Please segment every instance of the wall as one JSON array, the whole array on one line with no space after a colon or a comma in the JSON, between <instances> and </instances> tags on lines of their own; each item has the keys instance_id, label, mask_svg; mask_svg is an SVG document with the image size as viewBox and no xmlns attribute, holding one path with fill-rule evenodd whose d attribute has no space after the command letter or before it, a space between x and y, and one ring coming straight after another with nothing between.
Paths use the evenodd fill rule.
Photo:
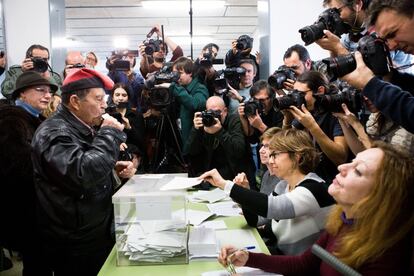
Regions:
<instances>
[{"instance_id":1,"label":"wall","mask_svg":"<svg viewBox=\"0 0 414 276\"><path fill-rule=\"evenodd\" d=\"M7 61L9 66L16 64L20 65L24 58L28 47L33 44L40 44L50 49L50 35L49 12L49 0L29 0L3 0L3 7L6 39Z\"/></svg>"}]
</instances>

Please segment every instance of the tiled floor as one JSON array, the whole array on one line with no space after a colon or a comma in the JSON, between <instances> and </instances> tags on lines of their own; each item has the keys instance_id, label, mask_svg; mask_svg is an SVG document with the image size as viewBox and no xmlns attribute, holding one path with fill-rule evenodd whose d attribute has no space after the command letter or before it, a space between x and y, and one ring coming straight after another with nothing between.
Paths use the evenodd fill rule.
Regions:
<instances>
[{"instance_id":1,"label":"tiled floor","mask_svg":"<svg viewBox=\"0 0 414 276\"><path fill-rule=\"evenodd\" d=\"M17 253L15 252L14 251L13 256L11 259L13 263L13 267L12 268L8 270L2 271L0 273L1 276L21 276L22 274L22 264L21 260L17 257ZM4 250L6 257L10 259L10 256L8 250Z\"/></svg>"}]
</instances>

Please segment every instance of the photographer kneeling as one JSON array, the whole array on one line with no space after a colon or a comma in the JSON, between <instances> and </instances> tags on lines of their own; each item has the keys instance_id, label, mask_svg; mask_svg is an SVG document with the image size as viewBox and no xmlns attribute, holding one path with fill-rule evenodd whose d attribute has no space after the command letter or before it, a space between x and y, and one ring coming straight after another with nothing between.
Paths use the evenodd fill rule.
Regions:
<instances>
[{"instance_id":1,"label":"photographer kneeling","mask_svg":"<svg viewBox=\"0 0 414 276\"><path fill-rule=\"evenodd\" d=\"M249 176L253 176L252 171L253 166L248 145L245 139L239 118L236 114L229 114L223 99L217 96L212 96L207 100L206 107L207 111L195 112L193 122L194 126L191 131L188 144L188 154L190 161L192 171L196 176L206 171L216 167L222 176L228 179L233 179L239 171L247 172Z\"/></svg>"}]
</instances>

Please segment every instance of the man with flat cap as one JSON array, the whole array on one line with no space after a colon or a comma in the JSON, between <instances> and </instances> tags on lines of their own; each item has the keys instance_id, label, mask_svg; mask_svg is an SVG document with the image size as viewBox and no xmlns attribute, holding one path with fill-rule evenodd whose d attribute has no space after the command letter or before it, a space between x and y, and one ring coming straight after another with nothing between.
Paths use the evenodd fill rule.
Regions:
<instances>
[{"instance_id":1,"label":"man with flat cap","mask_svg":"<svg viewBox=\"0 0 414 276\"><path fill-rule=\"evenodd\" d=\"M43 254L54 275L96 275L110 252L114 244L114 238L111 232L113 212L111 198L115 181L113 174L116 170L117 175L124 178L132 176L134 169L131 161L117 161L121 143L125 142L126 137L123 131L124 126L111 116L103 116L106 106L104 89L110 90L114 83L106 76L95 70L83 68L69 74L64 81L62 87L62 102L54 116L46 120L38 129L32 142L32 155L36 193L37 211L37 218Z\"/></svg>"},{"instance_id":2,"label":"man with flat cap","mask_svg":"<svg viewBox=\"0 0 414 276\"><path fill-rule=\"evenodd\" d=\"M44 119L41 113L47 106L51 98L51 94L57 90L57 86L34 71L29 71L21 74L16 81L16 87L12 94L16 105L3 104L0 108L0 176L1 182L0 189L0 216L2 223L0 230L0 245L20 252L23 263L22 275L43 275L41 268L41 259L38 254L38 245L35 231L36 227L35 199L35 190L33 180L33 171L31 159L31 140L36 130Z\"/></svg>"}]
</instances>

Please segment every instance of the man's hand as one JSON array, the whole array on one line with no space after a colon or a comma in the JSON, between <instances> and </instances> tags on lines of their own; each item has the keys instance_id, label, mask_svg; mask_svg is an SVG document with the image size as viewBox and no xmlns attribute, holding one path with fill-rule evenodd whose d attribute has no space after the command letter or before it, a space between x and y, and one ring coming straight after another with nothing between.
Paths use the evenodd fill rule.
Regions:
<instances>
[{"instance_id":1,"label":"man's hand","mask_svg":"<svg viewBox=\"0 0 414 276\"><path fill-rule=\"evenodd\" d=\"M262 119L259 114L258 111L259 110L256 110L256 114L247 118L251 127L258 129L262 134L267 128L267 126L263 123Z\"/></svg>"},{"instance_id":2,"label":"man's hand","mask_svg":"<svg viewBox=\"0 0 414 276\"><path fill-rule=\"evenodd\" d=\"M295 81L291 79L286 79L285 83L284 81L283 84L283 88L288 90L290 90L288 91L293 90L294 85Z\"/></svg>"},{"instance_id":3,"label":"man's hand","mask_svg":"<svg viewBox=\"0 0 414 276\"><path fill-rule=\"evenodd\" d=\"M124 127L124 124L122 124L116 119L108 114L103 114L102 119L103 117L103 123L102 121L101 127L105 127L106 126L115 128L121 131L123 131Z\"/></svg>"},{"instance_id":4,"label":"man's hand","mask_svg":"<svg viewBox=\"0 0 414 276\"><path fill-rule=\"evenodd\" d=\"M256 53L256 61L258 65L260 65L262 60L262 56L260 52L258 51L256 51L255 55Z\"/></svg>"},{"instance_id":5,"label":"man's hand","mask_svg":"<svg viewBox=\"0 0 414 276\"><path fill-rule=\"evenodd\" d=\"M238 111L240 118L246 120L245 115L244 108L245 110L245 103L240 103L238 107Z\"/></svg>"},{"instance_id":6,"label":"man's hand","mask_svg":"<svg viewBox=\"0 0 414 276\"><path fill-rule=\"evenodd\" d=\"M357 117L351 112L349 110L346 104L344 103L343 102L341 106L344 112L345 113L337 112L333 113L333 115L343 122L347 127L351 126L355 129L357 126L361 124Z\"/></svg>"},{"instance_id":7,"label":"man's hand","mask_svg":"<svg viewBox=\"0 0 414 276\"><path fill-rule=\"evenodd\" d=\"M202 121L201 112L195 112L193 120L193 124L196 129L201 129L199 128L203 127L203 125Z\"/></svg>"},{"instance_id":8,"label":"man's hand","mask_svg":"<svg viewBox=\"0 0 414 276\"><path fill-rule=\"evenodd\" d=\"M146 46L142 43L140 45L139 43L138 50L141 57L145 57L147 56L145 52L145 50Z\"/></svg>"},{"instance_id":9,"label":"man's hand","mask_svg":"<svg viewBox=\"0 0 414 276\"><path fill-rule=\"evenodd\" d=\"M33 69L33 60L32 62L31 58L27 58L24 60L23 61L21 65L21 68L23 72L28 71L32 69Z\"/></svg>"},{"instance_id":10,"label":"man's hand","mask_svg":"<svg viewBox=\"0 0 414 276\"><path fill-rule=\"evenodd\" d=\"M349 53L348 51L342 44L339 37L334 34L328 30L324 30L325 37L324 35L324 37L320 39L315 41L320 47L331 52L334 56L343 55L345 55Z\"/></svg>"},{"instance_id":11,"label":"man's hand","mask_svg":"<svg viewBox=\"0 0 414 276\"><path fill-rule=\"evenodd\" d=\"M214 118L215 120L215 124L209 127L204 126L204 131L209 134L214 134L221 130L222 128L222 126L220 120L218 118Z\"/></svg>"},{"instance_id":12,"label":"man's hand","mask_svg":"<svg viewBox=\"0 0 414 276\"><path fill-rule=\"evenodd\" d=\"M5 52L1 52L3 53L3 56L0 57L0 66L1 68L5 68L6 66L6 54Z\"/></svg>"},{"instance_id":13,"label":"man's hand","mask_svg":"<svg viewBox=\"0 0 414 276\"><path fill-rule=\"evenodd\" d=\"M341 79L347 82L352 86L358 89L363 89L371 79L375 76L373 72L367 67L363 60L362 56L360 52L356 51L355 53L355 57L357 64L357 68L352 72L339 79Z\"/></svg>"},{"instance_id":14,"label":"man's hand","mask_svg":"<svg viewBox=\"0 0 414 276\"><path fill-rule=\"evenodd\" d=\"M289 110L294 117L306 128L310 130L316 125L317 125L317 123L312 115L307 109L303 103L300 110L295 106L290 106L290 108Z\"/></svg>"},{"instance_id":15,"label":"man's hand","mask_svg":"<svg viewBox=\"0 0 414 276\"><path fill-rule=\"evenodd\" d=\"M229 87L228 91L229 91L227 95L231 98L236 100L240 102L242 100L242 96L240 95L238 91L228 84L228 89Z\"/></svg>"},{"instance_id":16,"label":"man's hand","mask_svg":"<svg viewBox=\"0 0 414 276\"><path fill-rule=\"evenodd\" d=\"M132 161L117 161L115 165L115 170L117 174L120 178L130 178L135 174L136 170L136 169Z\"/></svg>"},{"instance_id":17,"label":"man's hand","mask_svg":"<svg viewBox=\"0 0 414 276\"><path fill-rule=\"evenodd\" d=\"M233 54L237 54L238 50L236 46L237 46L237 40L233 40L232 43L231 47Z\"/></svg>"}]
</instances>

